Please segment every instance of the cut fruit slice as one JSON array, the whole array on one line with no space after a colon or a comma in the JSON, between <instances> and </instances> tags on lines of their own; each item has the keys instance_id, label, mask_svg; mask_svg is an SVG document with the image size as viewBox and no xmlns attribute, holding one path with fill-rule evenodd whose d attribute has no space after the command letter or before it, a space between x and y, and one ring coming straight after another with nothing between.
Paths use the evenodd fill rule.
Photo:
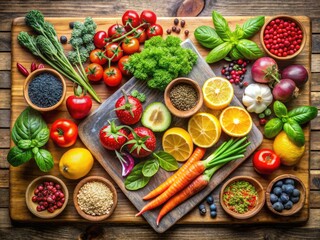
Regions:
<instances>
[{"instance_id":1,"label":"cut fruit slice","mask_svg":"<svg viewBox=\"0 0 320 240\"><path fill-rule=\"evenodd\" d=\"M191 136L192 139L194 144L200 147L207 148L208 148L214 145L219 139L221 135L221 127L218 119L213 115L209 113L205 113L201 112L203 113L198 113L191 117L188 123L188 131Z\"/></svg>"},{"instance_id":2,"label":"cut fruit slice","mask_svg":"<svg viewBox=\"0 0 320 240\"><path fill-rule=\"evenodd\" d=\"M147 106L143 113L141 120L142 125L146 127L151 129L154 132L162 132L169 128L169 127L171 123L171 114L165 105L161 102L153 102Z\"/></svg>"},{"instance_id":3,"label":"cut fruit slice","mask_svg":"<svg viewBox=\"0 0 320 240\"><path fill-rule=\"evenodd\" d=\"M191 155L193 151L193 144L192 139L190 135L185 129L178 127L174 127L169 129L164 133L162 140L162 146L164 151L169 153L178 161L186 161Z\"/></svg>"},{"instance_id":4,"label":"cut fruit slice","mask_svg":"<svg viewBox=\"0 0 320 240\"><path fill-rule=\"evenodd\" d=\"M222 111L219 120L223 131L230 136L237 137L242 137L248 134L252 128L252 120L250 114L243 108L234 106L230 106Z\"/></svg>"},{"instance_id":5,"label":"cut fruit slice","mask_svg":"<svg viewBox=\"0 0 320 240\"><path fill-rule=\"evenodd\" d=\"M204 99L204 103L207 107L211 109L218 110L226 108L230 103L234 95L234 91L232 85L227 79L220 77L214 77L205 81L205 82L202 88Z\"/></svg>"}]
</instances>

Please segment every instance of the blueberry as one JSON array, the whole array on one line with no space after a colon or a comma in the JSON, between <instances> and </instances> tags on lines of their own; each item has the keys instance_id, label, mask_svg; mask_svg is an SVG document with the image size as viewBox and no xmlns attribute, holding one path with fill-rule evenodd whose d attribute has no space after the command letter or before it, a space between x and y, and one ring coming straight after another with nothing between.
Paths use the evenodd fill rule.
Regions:
<instances>
[{"instance_id":1,"label":"blueberry","mask_svg":"<svg viewBox=\"0 0 320 240\"><path fill-rule=\"evenodd\" d=\"M270 201L272 204L278 201L278 196L272 193L270 195Z\"/></svg>"},{"instance_id":2,"label":"blueberry","mask_svg":"<svg viewBox=\"0 0 320 240\"><path fill-rule=\"evenodd\" d=\"M296 196L291 196L290 199L293 203L295 203L299 202L300 198L299 196L294 197Z\"/></svg>"},{"instance_id":3,"label":"blueberry","mask_svg":"<svg viewBox=\"0 0 320 240\"><path fill-rule=\"evenodd\" d=\"M273 189L273 193L279 197L281 194L282 193L282 189L280 187L276 187Z\"/></svg>"},{"instance_id":4,"label":"blueberry","mask_svg":"<svg viewBox=\"0 0 320 240\"><path fill-rule=\"evenodd\" d=\"M61 37L60 35L60 40L61 44L66 44L67 42L67 37L63 35Z\"/></svg>"},{"instance_id":5,"label":"blueberry","mask_svg":"<svg viewBox=\"0 0 320 240\"><path fill-rule=\"evenodd\" d=\"M217 216L217 212L215 211L211 211L210 214L211 218L215 218Z\"/></svg>"},{"instance_id":6,"label":"blueberry","mask_svg":"<svg viewBox=\"0 0 320 240\"><path fill-rule=\"evenodd\" d=\"M293 204L293 202L292 201L288 201L288 202L284 204L284 208L288 210L292 208Z\"/></svg>"},{"instance_id":7,"label":"blueberry","mask_svg":"<svg viewBox=\"0 0 320 240\"><path fill-rule=\"evenodd\" d=\"M202 209L205 209L205 205L204 204L200 204L199 207L200 212Z\"/></svg>"},{"instance_id":8,"label":"blueberry","mask_svg":"<svg viewBox=\"0 0 320 240\"><path fill-rule=\"evenodd\" d=\"M295 181L292 179L286 179L285 182L285 184L293 185L294 186L295 185Z\"/></svg>"},{"instance_id":9,"label":"blueberry","mask_svg":"<svg viewBox=\"0 0 320 240\"><path fill-rule=\"evenodd\" d=\"M274 186L277 187L282 187L283 183L284 182L280 180L276 182Z\"/></svg>"},{"instance_id":10,"label":"blueberry","mask_svg":"<svg viewBox=\"0 0 320 240\"><path fill-rule=\"evenodd\" d=\"M70 22L69 25L70 29L73 29L74 27L74 22Z\"/></svg>"},{"instance_id":11,"label":"blueberry","mask_svg":"<svg viewBox=\"0 0 320 240\"><path fill-rule=\"evenodd\" d=\"M292 196L297 197L301 196L300 195L300 191L298 189L294 189L292 193Z\"/></svg>"},{"instance_id":12,"label":"blueberry","mask_svg":"<svg viewBox=\"0 0 320 240\"><path fill-rule=\"evenodd\" d=\"M277 202L272 205L273 209L279 212L281 212L284 208L283 204L279 202Z\"/></svg>"},{"instance_id":13,"label":"blueberry","mask_svg":"<svg viewBox=\"0 0 320 240\"><path fill-rule=\"evenodd\" d=\"M289 200L289 195L285 193L282 193L280 197L281 202L284 204L288 202Z\"/></svg>"},{"instance_id":14,"label":"blueberry","mask_svg":"<svg viewBox=\"0 0 320 240\"><path fill-rule=\"evenodd\" d=\"M204 208L200 210L200 214L203 215L207 214L206 213L206 209Z\"/></svg>"},{"instance_id":15,"label":"blueberry","mask_svg":"<svg viewBox=\"0 0 320 240\"><path fill-rule=\"evenodd\" d=\"M217 209L216 205L214 203L210 205L210 211L216 211Z\"/></svg>"},{"instance_id":16,"label":"blueberry","mask_svg":"<svg viewBox=\"0 0 320 240\"><path fill-rule=\"evenodd\" d=\"M213 204L214 200L212 196L208 196L206 200L209 205L212 204Z\"/></svg>"},{"instance_id":17,"label":"blueberry","mask_svg":"<svg viewBox=\"0 0 320 240\"><path fill-rule=\"evenodd\" d=\"M293 193L294 187L293 185L289 184L284 184L282 187L283 192L284 192L290 195L291 194Z\"/></svg>"},{"instance_id":18,"label":"blueberry","mask_svg":"<svg viewBox=\"0 0 320 240\"><path fill-rule=\"evenodd\" d=\"M229 66L232 67L234 66L234 63L230 63Z\"/></svg>"}]
</instances>

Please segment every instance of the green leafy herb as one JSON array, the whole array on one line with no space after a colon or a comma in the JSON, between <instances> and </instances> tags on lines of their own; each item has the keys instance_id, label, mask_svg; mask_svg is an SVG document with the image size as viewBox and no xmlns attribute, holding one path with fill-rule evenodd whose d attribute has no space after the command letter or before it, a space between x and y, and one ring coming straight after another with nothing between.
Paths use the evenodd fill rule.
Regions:
<instances>
[{"instance_id":1,"label":"green leafy herb","mask_svg":"<svg viewBox=\"0 0 320 240\"><path fill-rule=\"evenodd\" d=\"M159 161L156 159L150 159L152 160L147 160L144 164L142 171L143 175L146 177L151 177L156 174L159 169Z\"/></svg>"},{"instance_id":2,"label":"green leafy herb","mask_svg":"<svg viewBox=\"0 0 320 240\"><path fill-rule=\"evenodd\" d=\"M35 148L32 150L34 153L34 158L40 170L44 172L48 172L49 170L53 168L54 163L53 158L50 152L44 149L39 149ZM37 149L37 151L34 151L34 149Z\"/></svg>"},{"instance_id":3,"label":"green leafy herb","mask_svg":"<svg viewBox=\"0 0 320 240\"><path fill-rule=\"evenodd\" d=\"M30 140L25 140L21 139L21 141L20 139L17 146L21 149L29 149L33 147L32 145L32 141Z\"/></svg>"},{"instance_id":4,"label":"green leafy herb","mask_svg":"<svg viewBox=\"0 0 320 240\"><path fill-rule=\"evenodd\" d=\"M258 46L255 42L245 39L241 39L236 46L240 53L247 59L252 60L262 57L264 54L263 52Z\"/></svg>"},{"instance_id":5,"label":"green leafy herb","mask_svg":"<svg viewBox=\"0 0 320 240\"><path fill-rule=\"evenodd\" d=\"M237 46L234 46L229 53L229 55L231 59L231 60L244 59L244 56L240 53L236 47Z\"/></svg>"},{"instance_id":6,"label":"green leafy herb","mask_svg":"<svg viewBox=\"0 0 320 240\"><path fill-rule=\"evenodd\" d=\"M33 158L33 154L31 149L26 150L22 149L21 149L17 146L15 146L11 148L7 156L7 160L12 166L16 167L28 161Z\"/></svg>"},{"instance_id":7,"label":"green leafy herb","mask_svg":"<svg viewBox=\"0 0 320 240\"><path fill-rule=\"evenodd\" d=\"M288 110L287 112L287 107L281 102L279 101L275 101L273 107L275 115L280 118L287 116Z\"/></svg>"},{"instance_id":8,"label":"green leafy herb","mask_svg":"<svg viewBox=\"0 0 320 240\"><path fill-rule=\"evenodd\" d=\"M142 188L146 186L148 183L150 179L150 177L148 177L144 176L142 171L144 164L144 162L141 162L134 167L131 172L125 180L124 184L125 184L126 189L131 190L137 190Z\"/></svg>"},{"instance_id":9,"label":"green leafy herb","mask_svg":"<svg viewBox=\"0 0 320 240\"><path fill-rule=\"evenodd\" d=\"M265 126L264 129L264 134L266 138L273 138L279 134L283 127L283 122L278 118L274 118L270 120L269 120Z\"/></svg>"},{"instance_id":10,"label":"green leafy herb","mask_svg":"<svg viewBox=\"0 0 320 240\"><path fill-rule=\"evenodd\" d=\"M214 28L207 26L199 26L201 27L197 27L194 33L194 35L197 41L203 46L207 48L213 49L224 42L219 36L216 32Z\"/></svg>"},{"instance_id":11,"label":"green leafy herb","mask_svg":"<svg viewBox=\"0 0 320 240\"><path fill-rule=\"evenodd\" d=\"M242 27L243 33L242 37L240 37L245 39L253 37L261 28L264 24L265 20L265 17L263 16L257 16L257 17L249 19L244 23Z\"/></svg>"},{"instance_id":12,"label":"green leafy herb","mask_svg":"<svg viewBox=\"0 0 320 240\"><path fill-rule=\"evenodd\" d=\"M48 141L49 140L50 132L48 128L43 128L37 135L35 141L36 139L36 147L41 147L45 145Z\"/></svg>"},{"instance_id":13,"label":"green leafy herb","mask_svg":"<svg viewBox=\"0 0 320 240\"><path fill-rule=\"evenodd\" d=\"M315 118L318 114L318 110L316 107L310 106L302 106L291 110L288 114L288 117L295 121L299 124L304 124Z\"/></svg>"},{"instance_id":14,"label":"green leafy herb","mask_svg":"<svg viewBox=\"0 0 320 240\"><path fill-rule=\"evenodd\" d=\"M224 17L216 11L213 11L212 14L213 23L215 27L215 29L217 33L223 41L230 41L231 30L230 29L228 23Z\"/></svg>"},{"instance_id":15,"label":"green leafy herb","mask_svg":"<svg viewBox=\"0 0 320 240\"><path fill-rule=\"evenodd\" d=\"M174 171L178 169L179 167L179 166L176 160L172 155L168 153L163 151L159 151L159 152L153 154L154 158L155 156L158 161L159 159L159 163L161 167L162 168L167 171Z\"/></svg>"},{"instance_id":16,"label":"green leafy herb","mask_svg":"<svg viewBox=\"0 0 320 240\"><path fill-rule=\"evenodd\" d=\"M304 145L305 143L305 138L304 133L300 125L295 121L291 119L289 119L288 122L284 123L283 129L286 133L289 139L293 142L298 146L300 147Z\"/></svg>"},{"instance_id":17,"label":"green leafy herb","mask_svg":"<svg viewBox=\"0 0 320 240\"><path fill-rule=\"evenodd\" d=\"M236 28L232 35L233 35L235 41L236 40L243 38L244 32L242 28L238 25L236 25Z\"/></svg>"},{"instance_id":18,"label":"green leafy herb","mask_svg":"<svg viewBox=\"0 0 320 240\"><path fill-rule=\"evenodd\" d=\"M206 62L209 63L213 63L223 59L227 56L229 52L232 48L233 46L231 42L225 42L212 49L210 52L207 56L206 58Z\"/></svg>"}]
</instances>

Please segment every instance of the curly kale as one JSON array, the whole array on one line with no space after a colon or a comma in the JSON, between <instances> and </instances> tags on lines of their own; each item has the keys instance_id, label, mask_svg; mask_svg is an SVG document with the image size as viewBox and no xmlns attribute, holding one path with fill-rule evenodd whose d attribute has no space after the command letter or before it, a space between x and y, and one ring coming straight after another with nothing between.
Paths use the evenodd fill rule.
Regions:
<instances>
[{"instance_id":1,"label":"curly kale","mask_svg":"<svg viewBox=\"0 0 320 240\"><path fill-rule=\"evenodd\" d=\"M145 42L144 49L140 53L136 53L131 56L128 62L128 69L136 78L147 82L148 87L163 91L170 81L180 76L186 76L192 69L197 60L197 54L190 49L181 48L181 41L179 37L169 36L164 40L161 36L156 36Z\"/></svg>"}]
</instances>

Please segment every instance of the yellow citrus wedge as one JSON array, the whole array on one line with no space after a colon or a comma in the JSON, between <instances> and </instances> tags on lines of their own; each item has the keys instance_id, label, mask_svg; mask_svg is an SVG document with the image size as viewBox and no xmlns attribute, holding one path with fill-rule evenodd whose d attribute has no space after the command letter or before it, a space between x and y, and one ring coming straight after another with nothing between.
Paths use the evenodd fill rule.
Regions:
<instances>
[{"instance_id":1,"label":"yellow citrus wedge","mask_svg":"<svg viewBox=\"0 0 320 240\"><path fill-rule=\"evenodd\" d=\"M243 108L235 106L230 106L223 110L221 114L219 119L221 126L222 130L228 135L234 137L242 137L248 134L252 128L252 120L250 114Z\"/></svg>"},{"instance_id":2,"label":"yellow citrus wedge","mask_svg":"<svg viewBox=\"0 0 320 240\"><path fill-rule=\"evenodd\" d=\"M230 103L234 95L234 91L232 85L227 79L220 77L214 77L205 81L205 82L202 88L204 99L204 103L207 107L211 109L218 110L226 108Z\"/></svg>"},{"instance_id":3,"label":"yellow citrus wedge","mask_svg":"<svg viewBox=\"0 0 320 240\"><path fill-rule=\"evenodd\" d=\"M168 129L164 134L162 138L162 146L164 151L169 153L178 161L186 161L191 155L193 151L193 144L192 139L190 135L185 129L178 127L175 127Z\"/></svg>"},{"instance_id":4,"label":"yellow citrus wedge","mask_svg":"<svg viewBox=\"0 0 320 240\"><path fill-rule=\"evenodd\" d=\"M188 123L188 131L191 136L192 139L194 144L200 147L207 148L211 147L212 146L219 140L221 133L221 127L218 119L213 115L209 113L207 113L202 112L196 114L191 117Z\"/></svg>"}]
</instances>

